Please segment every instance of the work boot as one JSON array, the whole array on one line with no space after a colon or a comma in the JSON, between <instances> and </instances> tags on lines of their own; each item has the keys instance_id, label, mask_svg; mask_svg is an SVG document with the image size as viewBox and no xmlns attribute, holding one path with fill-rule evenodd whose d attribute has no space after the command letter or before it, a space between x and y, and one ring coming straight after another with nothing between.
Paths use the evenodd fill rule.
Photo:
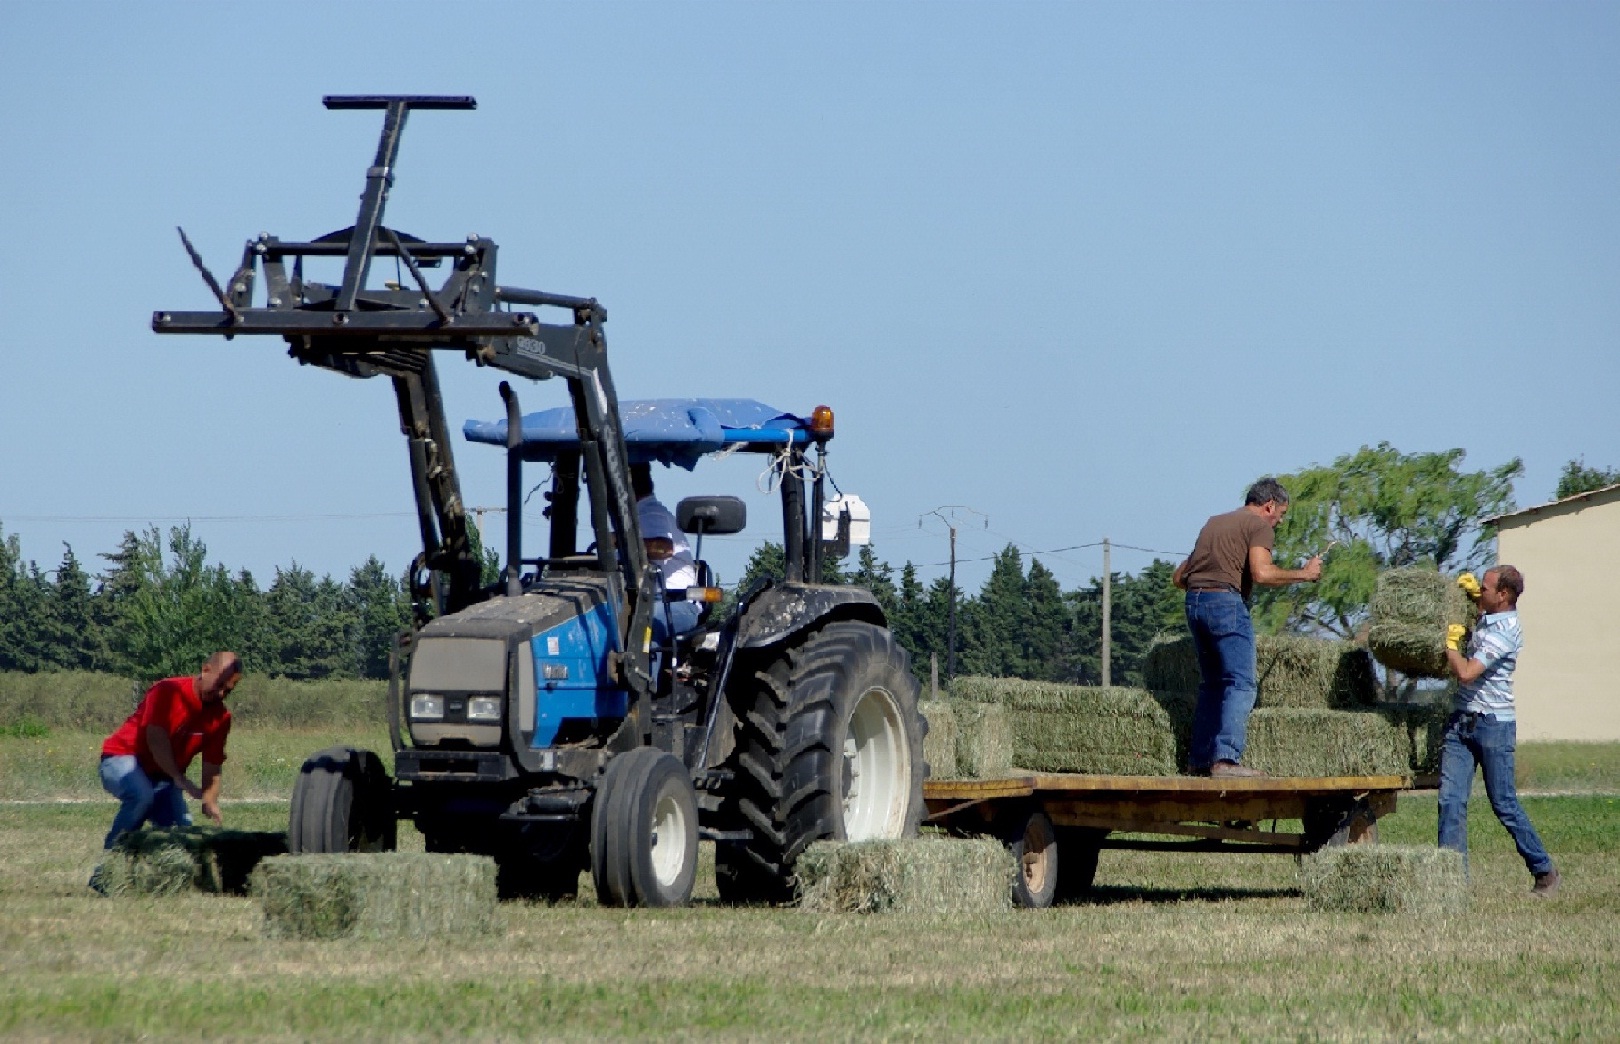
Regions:
<instances>
[{"instance_id":1,"label":"work boot","mask_svg":"<svg viewBox=\"0 0 1620 1044\"><path fill-rule=\"evenodd\" d=\"M1558 890L1561 883L1561 875L1557 869L1553 868L1547 872L1534 875L1534 884L1530 894L1539 898L1551 898Z\"/></svg>"},{"instance_id":2,"label":"work boot","mask_svg":"<svg viewBox=\"0 0 1620 1044\"><path fill-rule=\"evenodd\" d=\"M95 868L87 884L88 888L95 893L106 897L107 893L104 881L104 873L102 864L95 867Z\"/></svg>"},{"instance_id":3,"label":"work boot","mask_svg":"<svg viewBox=\"0 0 1620 1044\"><path fill-rule=\"evenodd\" d=\"M1209 770L1209 776L1217 778L1266 778L1268 774L1260 770L1243 766L1234 761L1222 759L1215 762Z\"/></svg>"}]
</instances>

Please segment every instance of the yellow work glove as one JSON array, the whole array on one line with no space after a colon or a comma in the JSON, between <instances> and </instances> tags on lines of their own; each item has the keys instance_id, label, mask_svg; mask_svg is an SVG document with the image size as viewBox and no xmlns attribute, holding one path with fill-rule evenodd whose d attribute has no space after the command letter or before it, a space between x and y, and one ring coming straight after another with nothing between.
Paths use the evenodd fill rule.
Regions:
<instances>
[{"instance_id":1,"label":"yellow work glove","mask_svg":"<svg viewBox=\"0 0 1620 1044\"><path fill-rule=\"evenodd\" d=\"M1467 628L1460 624L1453 624L1448 626L1445 644L1446 649L1453 651L1461 651L1461 645L1467 634Z\"/></svg>"},{"instance_id":2,"label":"yellow work glove","mask_svg":"<svg viewBox=\"0 0 1620 1044\"><path fill-rule=\"evenodd\" d=\"M1456 583L1471 600L1478 601L1482 593L1479 581L1471 572L1464 572L1458 576Z\"/></svg>"}]
</instances>

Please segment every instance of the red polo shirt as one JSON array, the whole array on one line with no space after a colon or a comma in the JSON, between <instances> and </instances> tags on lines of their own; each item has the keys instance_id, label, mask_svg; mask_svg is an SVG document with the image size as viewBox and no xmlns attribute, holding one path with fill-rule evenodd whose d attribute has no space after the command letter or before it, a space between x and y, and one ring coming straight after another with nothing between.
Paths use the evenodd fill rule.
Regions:
<instances>
[{"instance_id":1,"label":"red polo shirt","mask_svg":"<svg viewBox=\"0 0 1620 1044\"><path fill-rule=\"evenodd\" d=\"M102 755L135 755L139 764L150 776L161 777L162 773L153 759L146 734L148 726L158 726L168 733L176 765L183 773L200 752L205 763L223 764L231 717L222 700L204 705L198 694L193 676L162 679L149 689L135 711L103 744Z\"/></svg>"}]
</instances>

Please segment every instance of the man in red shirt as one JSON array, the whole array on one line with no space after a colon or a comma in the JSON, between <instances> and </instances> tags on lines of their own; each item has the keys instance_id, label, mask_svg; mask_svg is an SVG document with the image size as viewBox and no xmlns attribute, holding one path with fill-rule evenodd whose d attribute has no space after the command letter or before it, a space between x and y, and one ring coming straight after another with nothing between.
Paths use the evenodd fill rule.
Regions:
<instances>
[{"instance_id":1,"label":"man in red shirt","mask_svg":"<svg viewBox=\"0 0 1620 1044\"><path fill-rule=\"evenodd\" d=\"M222 767L231 718L223 703L242 676L241 662L235 653L223 651L211 655L197 676L161 679L147 691L134 713L103 743L100 771L103 787L122 803L103 845L110 849L120 836L150 821L156 826L189 826L191 821L184 797L199 800L203 814L217 824L223 821L218 807ZM190 763L200 752L202 756L201 787L185 776Z\"/></svg>"}]
</instances>

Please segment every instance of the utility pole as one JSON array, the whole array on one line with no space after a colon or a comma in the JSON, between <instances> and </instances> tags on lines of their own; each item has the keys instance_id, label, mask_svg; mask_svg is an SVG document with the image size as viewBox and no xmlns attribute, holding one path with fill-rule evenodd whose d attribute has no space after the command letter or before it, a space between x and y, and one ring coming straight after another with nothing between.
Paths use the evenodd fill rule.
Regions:
<instances>
[{"instance_id":1,"label":"utility pole","mask_svg":"<svg viewBox=\"0 0 1620 1044\"><path fill-rule=\"evenodd\" d=\"M967 512L982 518L984 527L988 529L988 516L970 507L962 505L943 505L919 517L919 528L922 528L923 519L930 515L937 517L946 524L949 534L950 551L948 585L949 607L947 650L947 681L954 680L956 669L957 591L955 582L956 560L957 512Z\"/></svg>"},{"instance_id":2,"label":"utility pole","mask_svg":"<svg viewBox=\"0 0 1620 1044\"><path fill-rule=\"evenodd\" d=\"M484 539L484 516L485 512L504 513L508 510L504 507L482 506L476 506L468 509L474 514L476 528L479 536L480 546L486 546Z\"/></svg>"},{"instance_id":3,"label":"utility pole","mask_svg":"<svg viewBox=\"0 0 1620 1044\"><path fill-rule=\"evenodd\" d=\"M1106 687L1111 685L1111 541L1105 536L1102 541L1103 555L1101 648L1101 684Z\"/></svg>"}]
</instances>

